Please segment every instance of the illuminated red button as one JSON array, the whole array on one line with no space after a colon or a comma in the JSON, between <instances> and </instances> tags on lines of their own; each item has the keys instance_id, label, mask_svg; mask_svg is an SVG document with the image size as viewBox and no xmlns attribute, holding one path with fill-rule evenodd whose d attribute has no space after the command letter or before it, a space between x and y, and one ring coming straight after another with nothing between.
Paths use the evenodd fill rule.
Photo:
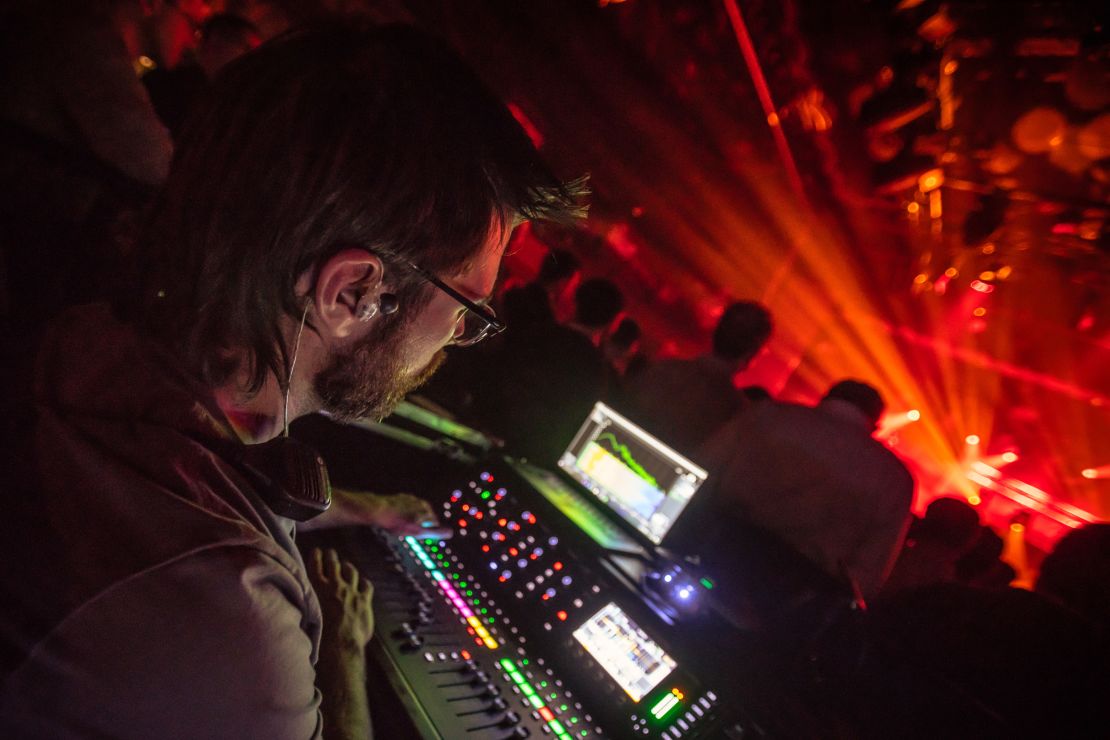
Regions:
<instances>
[{"instance_id":1,"label":"illuminated red button","mask_svg":"<svg viewBox=\"0 0 1110 740\"><path fill-rule=\"evenodd\" d=\"M555 717L551 711L548 707L544 706L538 710L543 719L548 722L554 721Z\"/></svg>"},{"instance_id":2,"label":"illuminated red button","mask_svg":"<svg viewBox=\"0 0 1110 740\"><path fill-rule=\"evenodd\" d=\"M553 564L553 569L557 571L562 569L563 565L561 561L558 561Z\"/></svg>"},{"instance_id":3,"label":"illuminated red button","mask_svg":"<svg viewBox=\"0 0 1110 740\"><path fill-rule=\"evenodd\" d=\"M465 528L467 525L467 523L465 519L458 519L458 524L461 528Z\"/></svg>"},{"instance_id":4,"label":"illuminated red button","mask_svg":"<svg viewBox=\"0 0 1110 740\"><path fill-rule=\"evenodd\" d=\"M567 612L562 610L556 613L556 615L559 620L564 621L567 619Z\"/></svg>"}]
</instances>

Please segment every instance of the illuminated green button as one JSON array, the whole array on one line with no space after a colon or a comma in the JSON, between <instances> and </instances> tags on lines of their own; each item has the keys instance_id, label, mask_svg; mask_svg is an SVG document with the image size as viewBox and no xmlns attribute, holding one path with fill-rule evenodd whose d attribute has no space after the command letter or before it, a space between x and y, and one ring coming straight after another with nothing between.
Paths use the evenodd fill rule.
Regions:
<instances>
[{"instance_id":1,"label":"illuminated green button","mask_svg":"<svg viewBox=\"0 0 1110 740\"><path fill-rule=\"evenodd\" d=\"M537 695L533 693L527 697L528 700L537 710L545 705L541 698Z\"/></svg>"},{"instance_id":2,"label":"illuminated green button","mask_svg":"<svg viewBox=\"0 0 1110 740\"><path fill-rule=\"evenodd\" d=\"M558 734L563 735L567 734L566 730L562 724L557 720L553 720L548 723L551 729Z\"/></svg>"},{"instance_id":3,"label":"illuminated green button","mask_svg":"<svg viewBox=\"0 0 1110 740\"><path fill-rule=\"evenodd\" d=\"M521 684L521 688L524 694L529 697L535 695L535 690L527 683Z\"/></svg>"}]
</instances>

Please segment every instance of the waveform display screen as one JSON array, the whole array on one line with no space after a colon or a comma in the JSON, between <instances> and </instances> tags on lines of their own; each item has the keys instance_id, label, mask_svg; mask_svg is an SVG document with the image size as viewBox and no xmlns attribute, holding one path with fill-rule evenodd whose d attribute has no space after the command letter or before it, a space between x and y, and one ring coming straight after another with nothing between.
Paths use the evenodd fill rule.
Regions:
<instances>
[{"instance_id":1,"label":"waveform display screen","mask_svg":"<svg viewBox=\"0 0 1110 740\"><path fill-rule=\"evenodd\" d=\"M670 674L678 664L614 603L610 602L573 632L573 636L583 647L634 701L638 702Z\"/></svg>"},{"instance_id":2,"label":"waveform display screen","mask_svg":"<svg viewBox=\"0 0 1110 740\"><path fill-rule=\"evenodd\" d=\"M604 404L598 402L560 459L559 465L613 510L656 544L660 543L697 489L706 480L706 472Z\"/></svg>"}]
</instances>

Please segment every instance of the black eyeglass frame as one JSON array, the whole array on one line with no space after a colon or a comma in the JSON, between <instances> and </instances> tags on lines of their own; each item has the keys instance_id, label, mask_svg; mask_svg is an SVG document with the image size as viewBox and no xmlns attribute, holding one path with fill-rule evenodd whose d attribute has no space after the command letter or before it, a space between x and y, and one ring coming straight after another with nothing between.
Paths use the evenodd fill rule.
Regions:
<instances>
[{"instance_id":1,"label":"black eyeglass frame","mask_svg":"<svg viewBox=\"0 0 1110 740\"><path fill-rule=\"evenodd\" d=\"M480 305L445 283L432 273L411 262L407 265L424 279L451 297L484 323L484 326L474 338L464 341L456 341L457 346L470 346L495 335L505 330L506 326L489 308Z\"/></svg>"}]
</instances>

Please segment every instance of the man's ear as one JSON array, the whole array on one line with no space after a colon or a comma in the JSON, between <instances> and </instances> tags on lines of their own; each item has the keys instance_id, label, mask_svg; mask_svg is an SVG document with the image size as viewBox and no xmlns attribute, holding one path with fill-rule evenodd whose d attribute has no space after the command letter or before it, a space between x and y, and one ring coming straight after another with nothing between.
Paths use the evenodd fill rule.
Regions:
<instances>
[{"instance_id":1,"label":"man's ear","mask_svg":"<svg viewBox=\"0 0 1110 740\"><path fill-rule=\"evenodd\" d=\"M381 259L364 249L345 249L332 256L321 265L317 273L315 285L312 289L316 309L315 322L319 331L340 339L346 338L366 327L365 322L358 319L357 308L359 301L367 299L377 303L384 275L384 268Z\"/></svg>"}]
</instances>

